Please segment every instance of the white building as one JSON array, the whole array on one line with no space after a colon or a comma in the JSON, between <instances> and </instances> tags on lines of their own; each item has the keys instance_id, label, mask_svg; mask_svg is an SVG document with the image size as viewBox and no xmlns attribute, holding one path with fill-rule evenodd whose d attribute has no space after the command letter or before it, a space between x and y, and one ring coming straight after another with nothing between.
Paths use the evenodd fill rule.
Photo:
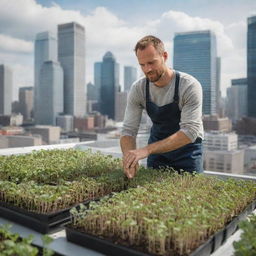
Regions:
<instances>
[{"instance_id":1,"label":"white building","mask_svg":"<svg viewBox=\"0 0 256 256\"><path fill-rule=\"evenodd\" d=\"M237 134L233 133L224 133L213 131L214 132L205 133L204 150L204 169L210 171L233 173L240 174L244 173L244 150L238 150L238 138Z\"/></svg>"},{"instance_id":2,"label":"white building","mask_svg":"<svg viewBox=\"0 0 256 256\"><path fill-rule=\"evenodd\" d=\"M32 128L30 128L30 132L34 135L38 134L41 135L42 139L45 145L46 144L55 144L59 143L60 137L60 132L61 128L57 126L56 126L39 125Z\"/></svg>"},{"instance_id":3,"label":"white building","mask_svg":"<svg viewBox=\"0 0 256 256\"><path fill-rule=\"evenodd\" d=\"M243 174L244 172L244 150L221 151L214 151L206 150L204 153L204 169L208 171L224 172L226 173Z\"/></svg>"},{"instance_id":4,"label":"white building","mask_svg":"<svg viewBox=\"0 0 256 256\"><path fill-rule=\"evenodd\" d=\"M236 133L224 133L212 131L212 132L205 133L205 135L204 146L205 150L228 150L226 151L236 150L238 145L238 137Z\"/></svg>"}]
</instances>

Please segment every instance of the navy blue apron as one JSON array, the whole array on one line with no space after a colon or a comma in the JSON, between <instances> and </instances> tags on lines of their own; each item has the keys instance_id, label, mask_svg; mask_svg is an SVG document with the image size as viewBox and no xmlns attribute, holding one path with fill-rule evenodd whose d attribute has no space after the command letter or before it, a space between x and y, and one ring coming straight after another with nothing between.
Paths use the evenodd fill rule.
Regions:
<instances>
[{"instance_id":1,"label":"navy blue apron","mask_svg":"<svg viewBox=\"0 0 256 256\"><path fill-rule=\"evenodd\" d=\"M179 125L181 116L181 112L179 108L179 87L180 75L176 70L175 91L173 102L166 105L160 107L158 106L150 100L149 85L149 79L146 80L146 109L149 116L153 124L151 130L149 139L148 144L150 144L166 138L180 130L180 126ZM148 157L147 162L148 167L156 169L163 167L171 167L180 172L181 170L189 172L198 172L198 173L203 171L202 162L202 138L197 138L195 142L188 144L177 149L169 152L158 154L152 154Z\"/></svg>"}]
</instances>

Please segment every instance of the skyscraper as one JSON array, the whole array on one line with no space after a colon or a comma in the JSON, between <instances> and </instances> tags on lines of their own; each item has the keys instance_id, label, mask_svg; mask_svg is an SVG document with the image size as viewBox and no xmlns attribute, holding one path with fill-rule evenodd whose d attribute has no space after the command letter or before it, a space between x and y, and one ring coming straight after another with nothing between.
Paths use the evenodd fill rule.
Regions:
<instances>
[{"instance_id":1,"label":"skyscraper","mask_svg":"<svg viewBox=\"0 0 256 256\"><path fill-rule=\"evenodd\" d=\"M247 73L248 93L248 116L251 117L256 118L256 16L253 16L248 18L248 22L247 41Z\"/></svg>"},{"instance_id":2,"label":"skyscraper","mask_svg":"<svg viewBox=\"0 0 256 256\"><path fill-rule=\"evenodd\" d=\"M109 51L104 55L101 70L101 88L100 93L101 97L100 104L100 112L104 115L108 115L109 118L114 119L115 119L115 96L118 90L119 84L119 65L116 61L114 55L110 52Z\"/></svg>"},{"instance_id":3,"label":"skyscraper","mask_svg":"<svg viewBox=\"0 0 256 256\"><path fill-rule=\"evenodd\" d=\"M39 81L39 93L40 97L38 100L38 105L43 111L38 112L37 121L38 119L38 124L47 125L56 125L56 119L59 114L63 112L63 72L62 68L58 62L46 61L43 65L40 72Z\"/></svg>"},{"instance_id":4,"label":"skyscraper","mask_svg":"<svg viewBox=\"0 0 256 256\"><path fill-rule=\"evenodd\" d=\"M39 81L40 71L44 62L50 60L57 62L57 39L49 32L41 32L43 33L38 33L36 36L35 45L35 49L34 70L34 113L35 123L38 124L38 116L43 109L42 106L38 105L40 100L39 87Z\"/></svg>"},{"instance_id":5,"label":"skyscraper","mask_svg":"<svg viewBox=\"0 0 256 256\"><path fill-rule=\"evenodd\" d=\"M174 69L187 73L193 76L201 83L203 91L203 114L216 114L216 81L217 77L216 64L217 59L216 44L216 38L213 32L206 30L208 31L196 31L183 33L179 33L175 34L174 41Z\"/></svg>"},{"instance_id":6,"label":"skyscraper","mask_svg":"<svg viewBox=\"0 0 256 256\"><path fill-rule=\"evenodd\" d=\"M77 23L73 22L70 23L58 25L58 58L61 65L63 69L64 75L64 110L65 114L72 115L77 117L81 117L85 115L86 111L85 72L85 31L84 27Z\"/></svg>"},{"instance_id":7,"label":"skyscraper","mask_svg":"<svg viewBox=\"0 0 256 256\"><path fill-rule=\"evenodd\" d=\"M94 65L94 82L97 98L98 103L100 100L100 96L101 80L101 72L102 62L95 62Z\"/></svg>"},{"instance_id":8,"label":"skyscraper","mask_svg":"<svg viewBox=\"0 0 256 256\"><path fill-rule=\"evenodd\" d=\"M11 115L12 103L12 95L13 79L12 70L8 67L7 66L2 64L1 66L0 64L0 114L3 115Z\"/></svg>"},{"instance_id":9,"label":"skyscraper","mask_svg":"<svg viewBox=\"0 0 256 256\"><path fill-rule=\"evenodd\" d=\"M125 66L124 69L124 91L129 91L131 86L133 83L133 82L137 80L137 69L135 67L129 66Z\"/></svg>"},{"instance_id":10,"label":"skyscraper","mask_svg":"<svg viewBox=\"0 0 256 256\"><path fill-rule=\"evenodd\" d=\"M19 102L20 108L19 110L20 112L23 116L23 120L26 121L30 119L31 119L32 115L33 103L33 87L23 87L19 88Z\"/></svg>"}]
</instances>

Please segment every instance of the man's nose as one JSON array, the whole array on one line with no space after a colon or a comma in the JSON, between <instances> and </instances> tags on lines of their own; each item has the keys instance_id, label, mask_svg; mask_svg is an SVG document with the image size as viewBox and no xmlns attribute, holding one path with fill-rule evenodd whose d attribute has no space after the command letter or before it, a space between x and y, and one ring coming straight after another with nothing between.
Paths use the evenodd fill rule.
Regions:
<instances>
[{"instance_id":1,"label":"man's nose","mask_svg":"<svg viewBox=\"0 0 256 256\"><path fill-rule=\"evenodd\" d=\"M152 69L151 65L145 65L145 72L147 73L151 71L152 71Z\"/></svg>"}]
</instances>

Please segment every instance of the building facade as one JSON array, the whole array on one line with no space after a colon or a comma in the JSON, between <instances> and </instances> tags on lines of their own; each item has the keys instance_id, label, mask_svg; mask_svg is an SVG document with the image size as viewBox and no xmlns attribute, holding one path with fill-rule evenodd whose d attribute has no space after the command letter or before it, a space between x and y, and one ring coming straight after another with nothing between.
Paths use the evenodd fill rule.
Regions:
<instances>
[{"instance_id":1,"label":"building facade","mask_svg":"<svg viewBox=\"0 0 256 256\"><path fill-rule=\"evenodd\" d=\"M247 101L248 96L247 93L247 80L246 78L242 78L240 79L233 79L231 80L232 86L228 88L227 89L227 116L231 119L233 123L235 123L243 117L247 117L247 108L248 110Z\"/></svg>"},{"instance_id":2,"label":"building facade","mask_svg":"<svg viewBox=\"0 0 256 256\"><path fill-rule=\"evenodd\" d=\"M230 119L226 117L219 117L216 115L204 115L203 120L203 126L205 131L213 131L226 132L230 132L232 129L232 124Z\"/></svg>"},{"instance_id":3,"label":"building facade","mask_svg":"<svg viewBox=\"0 0 256 256\"><path fill-rule=\"evenodd\" d=\"M20 112L23 116L24 121L30 120L32 118L33 104L33 95L34 97L33 91L33 87L22 87L20 88L19 89L19 110Z\"/></svg>"},{"instance_id":4,"label":"building facade","mask_svg":"<svg viewBox=\"0 0 256 256\"><path fill-rule=\"evenodd\" d=\"M203 91L203 114L216 114L216 94L217 72L217 58L216 39L215 34L211 31L206 31L197 31L181 33L176 33L174 39L174 69L187 73L193 76L201 83Z\"/></svg>"},{"instance_id":5,"label":"building facade","mask_svg":"<svg viewBox=\"0 0 256 256\"><path fill-rule=\"evenodd\" d=\"M59 114L63 112L63 72L62 68L58 62L46 61L42 66L40 73L39 90L39 94L40 96L38 100L38 105L43 111L38 112L37 123L43 125L56 125L56 119Z\"/></svg>"},{"instance_id":6,"label":"building facade","mask_svg":"<svg viewBox=\"0 0 256 256\"><path fill-rule=\"evenodd\" d=\"M56 120L56 125L60 127L61 127L62 132L72 132L74 129L74 117L70 115L59 115Z\"/></svg>"},{"instance_id":7,"label":"building facade","mask_svg":"<svg viewBox=\"0 0 256 256\"><path fill-rule=\"evenodd\" d=\"M248 22L247 41L247 73L248 93L248 116L254 118L256 118L256 16L253 16L248 18Z\"/></svg>"},{"instance_id":8,"label":"building facade","mask_svg":"<svg viewBox=\"0 0 256 256\"><path fill-rule=\"evenodd\" d=\"M12 111L12 100L13 80L13 74L11 69L5 65L1 64L3 65L0 65L0 114L3 115L10 115Z\"/></svg>"},{"instance_id":9,"label":"building facade","mask_svg":"<svg viewBox=\"0 0 256 256\"><path fill-rule=\"evenodd\" d=\"M74 22L70 23L58 25L58 59L63 69L64 75L64 110L65 114L80 117L84 116L86 112L86 104L85 73L85 28L77 23Z\"/></svg>"}]
</instances>

